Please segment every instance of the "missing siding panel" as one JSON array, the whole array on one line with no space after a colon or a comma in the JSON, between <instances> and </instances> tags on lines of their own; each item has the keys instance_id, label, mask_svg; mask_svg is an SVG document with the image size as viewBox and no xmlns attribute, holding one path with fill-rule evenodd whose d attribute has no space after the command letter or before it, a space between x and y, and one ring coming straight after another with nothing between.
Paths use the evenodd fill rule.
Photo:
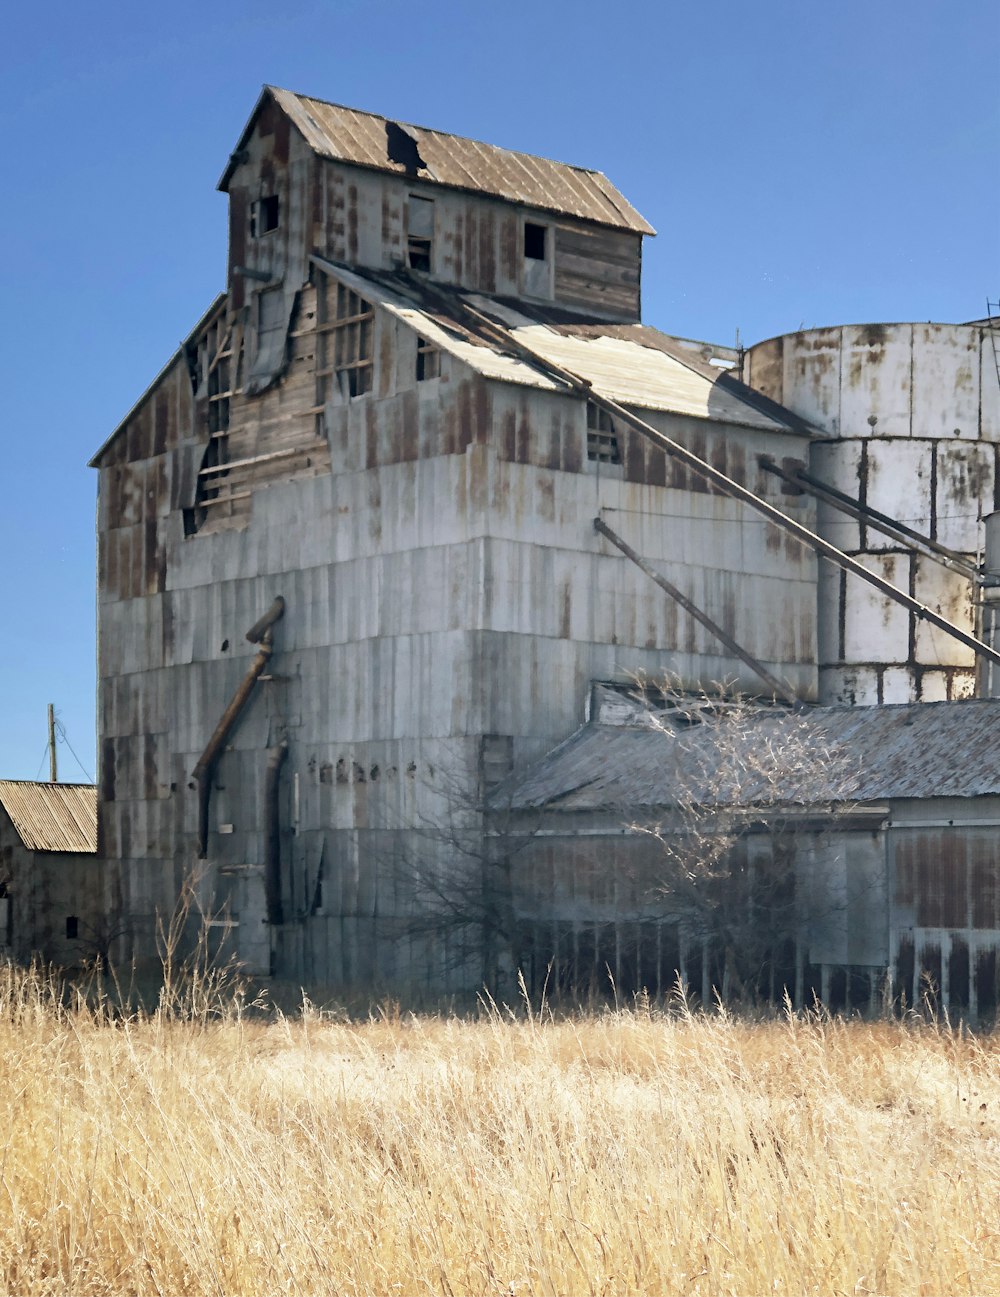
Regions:
<instances>
[{"instance_id":1,"label":"missing siding panel","mask_svg":"<svg viewBox=\"0 0 1000 1297\"><path fill-rule=\"evenodd\" d=\"M374 344L374 309L370 304L339 283L336 290L336 315L329 327L333 348L332 367L343 397L348 398L367 394L372 389Z\"/></svg>"},{"instance_id":2,"label":"missing siding panel","mask_svg":"<svg viewBox=\"0 0 1000 1297\"><path fill-rule=\"evenodd\" d=\"M613 421L608 413L591 402L587 402L587 456L590 461L620 465L622 461L619 440Z\"/></svg>"},{"instance_id":3,"label":"missing siding panel","mask_svg":"<svg viewBox=\"0 0 1000 1297\"><path fill-rule=\"evenodd\" d=\"M198 345L197 376L199 391L207 397L209 441L199 472L195 507L183 510L185 536L195 535L205 520L207 507L220 501L228 492L226 465L230 462L229 436L231 401L242 383L243 351L241 338L237 346L232 329L224 331L220 320L210 327Z\"/></svg>"}]
</instances>

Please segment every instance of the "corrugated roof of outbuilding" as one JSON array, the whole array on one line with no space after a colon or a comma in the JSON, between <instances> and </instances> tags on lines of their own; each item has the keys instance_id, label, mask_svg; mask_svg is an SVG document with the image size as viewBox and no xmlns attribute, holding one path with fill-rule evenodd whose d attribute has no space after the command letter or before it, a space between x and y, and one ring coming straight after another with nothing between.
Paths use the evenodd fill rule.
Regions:
<instances>
[{"instance_id":1,"label":"corrugated roof of outbuilding","mask_svg":"<svg viewBox=\"0 0 1000 1297\"><path fill-rule=\"evenodd\" d=\"M518 152L459 136L389 119L381 115L317 99L267 85L236 150L243 146L264 96L272 95L317 155L356 165L406 176L406 166L388 158L386 126L401 128L414 142L424 166L416 172L416 180L487 194L542 210L561 213L643 234L655 234L653 229L601 172ZM233 167L232 161L220 181L220 189L226 185Z\"/></svg>"},{"instance_id":2,"label":"corrugated roof of outbuilding","mask_svg":"<svg viewBox=\"0 0 1000 1297\"><path fill-rule=\"evenodd\" d=\"M19 781L0 781L0 802L27 850L92 854L97 852L97 807L96 788L92 785Z\"/></svg>"},{"instance_id":3,"label":"corrugated roof of outbuilding","mask_svg":"<svg viewBox=\"0 0 1000 1297\"><path fill-rule=\"evenodd\" d=\"M843 756L853 775L848 795L853 802L1000 795L1000 698L872 707L810 707L798 711L763 705L745 729L742 742L771 746L780 755L783 737L807 724L812 736L817 764ZM650 724L591 724L584 726L500 794L503 803L519 810L544 809L590 813L671 806L671 789L679 780L696 800L713 801L712 791L698 784L712 768L711 745L719 741L712 727L659 728ZM778 792L787 803L825 800L823 782L815 769L788 773ZM836 785L827 790L837 801L845 795L842 773L836 774ZM753 786L743 788L741 802L754 803Z\"/></svg>"}]
</instances>

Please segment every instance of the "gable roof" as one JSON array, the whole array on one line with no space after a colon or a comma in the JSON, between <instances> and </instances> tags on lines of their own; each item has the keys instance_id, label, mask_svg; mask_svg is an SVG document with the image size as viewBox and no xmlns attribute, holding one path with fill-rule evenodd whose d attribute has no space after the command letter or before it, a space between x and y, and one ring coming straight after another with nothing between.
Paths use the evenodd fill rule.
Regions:
<instances>
[{"instance_id":1,"label":"gable roof","mask_svg":"<svg viewBox=\"0 0 1000 1297\"><path fill-rule=\"evenodd\" d=\"M397 174L457 189L490 195L542 210L555 212L642 234L656 234L654 230L602 173L406 123L396 122L376 114L301 95L273 86L266 86L218 184L224 190L236 165L235 158L251 133L258 112L266 98L271 96L300 132L309 147L320 156L366 168ZM389 157L387 129L403 137L422 164L415 170Z\"/></svg>"},{"instance_id":2,"label":"gable roof","mask_svg":"<svg viewBox=\"0 0 1000 1297\"><path fill-rule=\"evenodd\" d=\"M96 788L92 785L14 781L0 781L0 801L26 849L37 851L95 854L97 850L97 807Z\"/></svg>"},{"instance_id":3,"label":"gable roof","mask_svg":"<svg viewBox=\"0 0 1000 1297\"><path fill-rule=\"evenodd\" d=\"M712 368L657 330L641 325L578 325L550 322L544 307L535 316L523 302L512 307L490 298L426 282L404 272L361 272L314 255L313 262L374 305L404 321L421 336L486 378L552 392L566 392L566 387L542 367L503 349L470 325L462 304L501 322L510 333L546 359L590 382L601 393L632 408L666 412L756 429L812 435L812 431L800 418L742 385L728 371Z\"/></svg>"},{"instance_id":4,"label":"gable roof","mask_svg":"<svg viewBox=\"0 0 1000 1297\"><path fill-rule=\"evenodd\" d=\"M744 739L758 750L767 743L780 753L784 734L795 733L799 745L804 719L819 762L844 757L857 776L849 799L862 803L937 797L974 797L1000 794L1000 698L879 706L816 706L798 710L764 705L746 728ZM698 790L706 770L712 770L711 745L715 742L731 743L710 726L677 729L655 727L647 722L619 724L593 723L584 726L494 798L495 804L525 810L620 813L670 807L670 788L680 780L691 795L707 804L726 799ZM785 802L819 801L824 794L814 768L804 775L808 796L802 798L802 775L792 770L779 790ZM741 802L753 804L753 787L742 788ZM839 773L831 797L843 796L844 786Z\"/></svg>"}]
</instances>

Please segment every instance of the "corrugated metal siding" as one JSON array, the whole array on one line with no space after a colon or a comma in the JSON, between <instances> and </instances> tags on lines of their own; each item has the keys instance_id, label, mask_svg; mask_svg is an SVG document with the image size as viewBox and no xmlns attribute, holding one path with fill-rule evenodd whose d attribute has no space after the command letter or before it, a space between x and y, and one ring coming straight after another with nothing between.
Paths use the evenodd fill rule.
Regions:
<instances>
[{"instance_id":1,"label":"corrugated metal siding","mask_svg":"<svg viewBox=\"0 0 1000 1297\"><path fill-rule=\"evenodd\" d=\"M9 816L25 847L30 850L77 853L97 853L97 813L96 788L92 785L53 784L22 781L0 781L0 802Z\"/></svg>"},{"instance_id":2,"label":"corrugated metal siding","mask_svg":"<svg viewBox=\"0 0 1000 1297\"><path fill-rule=\"evenodd\" d=\"M971 700L894 706L815 708L806 713L819 753L845 753L859 776L852 797L861 802L930 797L974 797L1000 794L1000 700ZM712 742L712 731L685 730L681 737L647 726L591 724L580 730L505 794L518 809L547 806L555 810L589 811L670 805L670 784L679 777L690 790L700 771L711 768L704 744ZM801 714L764 709L748 731L746 741L772 744L780 753L782 728L791 725L801 730ZM795 781L790 779L785 794L789 802L797 801ZM817 796L815 776L805 776L813 799ZM753 788L744 788L744 799L752 801Z\"/></svg>"},{"instance_id":3,"label":"corrugated metal siding","mask_svg":"<svg viewBox=\"0 0 1000 1297\"><path fill-rule=\"evenodd\" d=\"M492 195L544 210L559 212L611 226L649 234L656 232L601 173L405 123L399 123L415 142L425 166L418 173L417 179ZM385 117L302 96L271 86L271 92L313 149L321 156L406 176L406 167L387 158Z\"/></svg>"}]
</instances>

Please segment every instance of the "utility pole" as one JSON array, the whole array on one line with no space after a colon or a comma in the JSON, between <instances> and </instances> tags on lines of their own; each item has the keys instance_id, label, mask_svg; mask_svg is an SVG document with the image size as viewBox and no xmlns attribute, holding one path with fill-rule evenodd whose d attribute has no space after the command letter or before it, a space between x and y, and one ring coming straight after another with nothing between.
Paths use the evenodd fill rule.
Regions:
<instances>
[{"instance_id":1,"label":"utility pole","mask_svg":"<svg viewBox=\"0 0 1000 1297\"><path fill-rule=\"evenodd\" d=\"M48 729L49 745L50 767L50 782L54 783L58 782L57 767L56 744L55 726L54 705L50 703L48 706Z\"/></svg>"}]
</instances>

